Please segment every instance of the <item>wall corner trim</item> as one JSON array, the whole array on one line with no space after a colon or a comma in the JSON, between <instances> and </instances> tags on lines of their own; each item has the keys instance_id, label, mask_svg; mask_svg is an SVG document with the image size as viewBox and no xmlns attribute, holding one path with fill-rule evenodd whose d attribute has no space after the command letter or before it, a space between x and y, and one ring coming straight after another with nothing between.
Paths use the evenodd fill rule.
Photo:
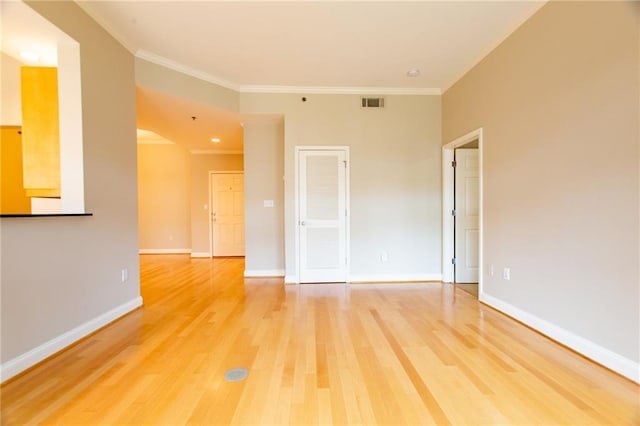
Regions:
<instances>
[{"instance_id":1,"label":"wall corner trim","mask_svg":"<svg viewBox=\"0 0 640 426\"><path fill-rule=\"evenodd\" d=\"M284 269L276 269L272 270L244 270L244 277L284 277L285 273Z\"/></svg>"},{"instance_id":2,"label":"wall corner trim","mask_svg":"<svg viewBox=\"0 0 640 426\"><path fill-rule=\"evenodd\" d=\"M550 338L568 347L586 357L637 383L640 383L640 364L629 359L595 343L536 316L522 310L495 297L489 295L485 292L480 295L479 300L483 303L523 323Z\"/></svg>"},{"instance_id":3,"label":"wall corner trim","mask_svg":"<svg viewBox=\"0 0 640 426\"><path fill-rule=\"evenodd\" d=\"M142 297L139 296L108 311L52 339L32 349L27 352L1 364L0 365L0 382L3 382L11 378L33 366L101 328L111 323L141 306L143 303Z\"/></svg>"}]
</instances>

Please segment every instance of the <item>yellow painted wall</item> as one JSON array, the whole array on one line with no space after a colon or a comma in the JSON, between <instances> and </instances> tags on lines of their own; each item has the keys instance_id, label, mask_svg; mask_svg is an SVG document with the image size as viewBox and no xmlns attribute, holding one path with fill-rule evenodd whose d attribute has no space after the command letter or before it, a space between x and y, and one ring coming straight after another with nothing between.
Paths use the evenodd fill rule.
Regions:
<instances>
[{"instance_id":1,"label":"yellow painted wall","mask_svg":"<svg viewBox=\"0 0 640 426\"><path fill-rule=\"evenodd\" d=\"M60 158L57 68L53 67L26 67L21 67L21 84L23 136L23 167L24 185L28 195L43 197L60 197Z\"/></svg>"},{"instance_id":2,"label":"yellow painted wall","mask_svg":"<svg viewBox=\"0 0 640 426\"><path fill-rule=\"evenodd\" d=\"M166 251L187 252L191 249L190 206L190 153L181 146L174 144L138 144L138 205L139 227L139 247L142 252L149 251Z\"/></svg>"},{"instance_id":3,"label":"yellow painted wall","mask_svg":"<svg viewBox=\"0 0 640 426\"><path fill-rule=\"evenodd\" d=\"M23 184L22 150L20 126L1 126L0 131L1 159L0 188L1 192L0 203L0 214L26 214L31 213L31 205L30 200L25 194Z\"/></svg>"}]
</instances>

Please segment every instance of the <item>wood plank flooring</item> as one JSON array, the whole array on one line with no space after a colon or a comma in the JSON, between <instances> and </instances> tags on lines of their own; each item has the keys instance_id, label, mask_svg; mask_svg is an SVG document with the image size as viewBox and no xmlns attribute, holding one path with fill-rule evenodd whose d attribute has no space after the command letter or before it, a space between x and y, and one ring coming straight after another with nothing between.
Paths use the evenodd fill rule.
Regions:
<instances>
[{"instance_id":1,"label":"wood plank flooring","mask_svg":"<svg viewBox=\"0 0 640 426\"><path fill-rule=\"evenodd\" d=\"M141 256L143 307L1 387L2 425L45 424L104 424L151 425L210 424L364 424L549 425L640 424L640 388L635 384L587 360L480 303L468 293L451 285L433 284L312 285L284 286L281 279L243 279L243 259L190 259L186 256ZM229 368L244 367L250 371L247 380L227 383L222 376Z\"/></svg>"}]
</instances>

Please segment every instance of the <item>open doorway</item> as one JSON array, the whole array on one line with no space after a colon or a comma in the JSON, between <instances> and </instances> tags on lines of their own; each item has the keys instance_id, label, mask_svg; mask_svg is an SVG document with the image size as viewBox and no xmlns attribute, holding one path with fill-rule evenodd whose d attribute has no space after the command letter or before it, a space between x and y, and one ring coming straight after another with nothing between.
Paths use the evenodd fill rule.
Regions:
<instances>
[{"instance_id":1,"label":"open doorway","mask_svg":"<svg viewBox=\"0 0 640 426\"><path fill-rule=\"evenodd\" d=\"M443 281L458 284L460 288L478 296L482 295L482 129L478 129L447 144L443 148Z\"/></svg>"},{"instance_id":2,"label":"open doorway","mask_svg":"<svg viewBox=\"0 0 640 426\"><path fill-rule=\"evenodd\" d=\"M243 128L239 114L160 90L137 87L137 123L139 128L138 137L138 186L139 234L140 254L187 254L192 258L208 258L213 257L211 219L211 172L224 173L244 173ZM234 211L243 210L244 200L237 190L223 192L219 197L232 200L222 207ZM235 235L244 230L241 225L226 226L226 222L235 218L222 217L225 226L217 230L222 237L236 240ZM236 182L230 186L241 188L242 184Z\"/></svg>"}]
</instances>

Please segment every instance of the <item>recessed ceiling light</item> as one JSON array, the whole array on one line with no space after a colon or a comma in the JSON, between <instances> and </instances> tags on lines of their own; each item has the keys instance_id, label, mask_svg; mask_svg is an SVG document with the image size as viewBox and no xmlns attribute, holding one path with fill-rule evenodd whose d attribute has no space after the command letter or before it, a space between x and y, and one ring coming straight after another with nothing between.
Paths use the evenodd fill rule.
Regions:
<instances>
[{"instance_id":1,"label":"recessed ceiling light","mask_svg":"<svg viewBox=\"0 0 640 426\"><path fill-rule=\"evenodd\" d=\"M420 74L420 70L418 69L414 69L407 71L406 75L409 77L418 77Z\"/></svg>"},{"instance_id":2,"label":"recessed ceiling light","mask_svg":"<svg viewBox=\"0 0 640 426\"><path fill-rule=\"evenodd\" d=\"M39 58L38 54L35 53L30 51L21 51L20 53L20 57L25 60L29 62L36 62L40 59Z\"/></svg>"},{"instance_id":3,"label":"recessed ceiling light","mask_svg":"<svg viewBox=\"0 0 640 426\"><path fill-rule=\"evenodd\" d=\"M214 137L215 138L211 138L211 142L215 143L219 143L221 141L220 138Z\"/></svg>"}]
</instances>

